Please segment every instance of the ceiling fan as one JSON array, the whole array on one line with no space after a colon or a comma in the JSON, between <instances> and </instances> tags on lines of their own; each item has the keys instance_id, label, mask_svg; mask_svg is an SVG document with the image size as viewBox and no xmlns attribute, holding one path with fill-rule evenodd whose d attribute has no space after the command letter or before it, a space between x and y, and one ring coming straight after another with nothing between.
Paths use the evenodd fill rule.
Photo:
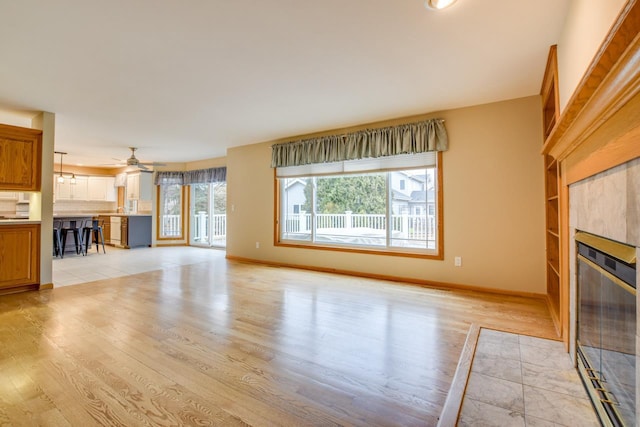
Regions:
<instances>
[{"instance_id":1,"label":"ceiling fan","mask_svg":"<svg viewBox=\"0 0 640 427\"><path fill-rule=\"evenodd\" d=\"M149 170L148 166L165 166L165 164L156 162L140 162L138 158L137 159L135 155L135 151L139 148L135 147L128 147L131 151L131 156L125 160L117 159L113 159L122 162L114 166L123 166L136 167L142 170Z\"/></svg>"}]
</instances>

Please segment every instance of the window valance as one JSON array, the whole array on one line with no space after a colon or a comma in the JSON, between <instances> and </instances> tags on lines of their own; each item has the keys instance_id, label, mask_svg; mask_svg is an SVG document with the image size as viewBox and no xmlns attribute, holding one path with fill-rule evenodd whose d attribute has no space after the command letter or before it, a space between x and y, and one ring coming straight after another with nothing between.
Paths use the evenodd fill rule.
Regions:
<instances>
[{"instance_id":1,"label":"window valance","mask_svg":"<svg viewBox=\"0 0 640 427\"><path fill-rule=\"evenodd\" d=\"M184 185L195 184L213 183L226 182L226 167L219 167L217 168L212 168L188 171L184 171Z\"/></svg>"},{"instance_id":2,"label":"window valance","mask_svg":"<svg viewBox=\"0 0 640 427\"><path fill-rule=\"evenodd\" d=\"M431 119L425 121L402 125L360 131L339 135L332 135L272 145L272 168L342 161L420 153L432 151L446 151L448 147L448 139L443 119Z\"/></svg>"},{"instance_id":3,"label":"window valance","mask_svg":"<svg viewBox=\"0 0 640 427\"><path fill-rule=\"evenodd\" d=\"M157 171L155 177L155 185L179 185L200 184L226 182L226 167L219 167L215 168L186 171Z\"/></svg>"},{"instance_id":4,"label":"window valance","mask_svg":"<svg viewBox=\"0 0 640 427\"><path fill-rule=\"evenodd\" d=\"M183 171L159 171L155 173L154 185L183 185L184 181Z\"/></svg>"}]
</instances>

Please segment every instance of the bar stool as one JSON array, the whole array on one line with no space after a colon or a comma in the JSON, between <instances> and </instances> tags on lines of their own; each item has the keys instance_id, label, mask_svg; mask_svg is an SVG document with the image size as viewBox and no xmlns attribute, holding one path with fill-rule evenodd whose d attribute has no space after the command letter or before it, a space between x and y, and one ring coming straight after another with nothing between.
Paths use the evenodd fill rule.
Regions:
<instances>
[{"instance_id":1,"label":"bar stool","mask_svg":"<svg viewBox=\"0 0 640 427\"><path fill-rule=\"evenodd\" d=\"M88 249L90 243L95 243L97 252L99 253L99 245L101 244L103 249L103 253L106 253L103 234L103 230L104 220L93 219L86 221L82 229L82 239L84 243L84 254L87 255Z\"/></svg>"},{"instance_id":2,"label":"bar stool","mask_svg":"<svg viewBox=\"0 0 640 427\"><path fill-rule=\"evenodd\" d=\"M58 256L63 257L61 241L61 237L62 221L58 220L53 220L53 255L57 257Z\"/></svg>"},{"instance_id":3,"label":"bar stool","mask_svg":"<svg viewBox=\"0 0 640 427\"><path fill-rule=\"evenodd\" d=\"M66 244L67 237L70 232L73 233L76 255L81 253L84 255L83 245L81 235L82 230L81 230L80 226L76 220L70 220L64 222L68 225L62 227L61 231L62 239L62 249L61 253L63 258L65 252Z\"/></svg>"}]
</instances>

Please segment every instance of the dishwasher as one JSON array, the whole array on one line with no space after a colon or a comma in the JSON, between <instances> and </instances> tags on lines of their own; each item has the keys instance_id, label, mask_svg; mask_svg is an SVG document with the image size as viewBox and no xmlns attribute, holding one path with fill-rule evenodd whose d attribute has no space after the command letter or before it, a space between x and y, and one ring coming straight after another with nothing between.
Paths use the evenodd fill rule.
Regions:
<instances>
[{"instance_id":1,"label":"dishwasher","mask_svg":"<svg viewBox=\"0 0 640 427\"><path fill-rule=\"evenodd\" d=\"M110 242L115 246L122 247L121 240L121 216L111 216L110 225L111 223L111 238Z\"/></svg>"}]
</instances>

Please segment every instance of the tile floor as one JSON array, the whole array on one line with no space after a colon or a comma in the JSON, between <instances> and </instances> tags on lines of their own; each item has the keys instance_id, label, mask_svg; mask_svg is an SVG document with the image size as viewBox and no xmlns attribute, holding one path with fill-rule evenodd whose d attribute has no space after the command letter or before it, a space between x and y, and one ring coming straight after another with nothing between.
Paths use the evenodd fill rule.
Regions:
<instances>
[{"instance_id":1,"label":"tile floor","mask_svg":"<svg viewBox=\"0 0 640 427\"><path fill-rule=\"evenodd\" d=\"M73 254L65 254L65 259L54 258L52 270L53 282L55 288L111 278L122 277L128 275L209 261L224 259L225 251L220 249L191 247L165 247L122 249L106 246L106 254L96 252L93 248L87 256Z\"/></svg>"},{"instance_id":2,"label":"tile floor","mask_svg":"<svg viewBox=\"0 0 640 427\"><path fill-rule=\"evenodd\" d=\"M594 426L601 426L582 383L562 343L555 341L486 329L481 330L459 419L458 426Z\"/></svg>"}]
</instances>

